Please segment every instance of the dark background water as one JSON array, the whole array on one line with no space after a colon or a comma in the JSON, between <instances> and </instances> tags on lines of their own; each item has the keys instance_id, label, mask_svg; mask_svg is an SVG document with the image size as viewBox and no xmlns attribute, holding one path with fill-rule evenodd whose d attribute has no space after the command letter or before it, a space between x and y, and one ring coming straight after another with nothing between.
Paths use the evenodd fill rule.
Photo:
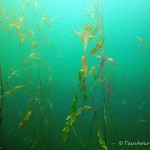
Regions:
<instances>
[{"instance_id":1,"label":"dark background water","mask_svg":"<svg viewBox=\"0 0 150 150\"><path fill-rule=\"evenodd\" d=\"M93 23L92 19L84 15L87 11L87 7L94 1L90 0L85 2L77 0L63 1L57 0L53 1L49 0L37 0L38 5L34 9L34 1L30 0L24 12L22 6L25 1L21 0L12 1L6 0L0 0L0 19L3 23L0 23L0 65L2 69L2 75L4 92L8 92L11 88L25 84L27 86L5 97L2 111L3 117L0 129L0 146L7 150L16 149L54 149L75 150L84 148L71 130L66 144L62 143L61 135L66 119L71 113L71 107L74 95L79 82L78 77L78 70L82 68L81 62L81 58L84 53L82 44L80 39L76 34L72 33L73 30L82 31L84 24ZM116 65L109 63L106 64L106 75L111 88L111 97L107 107L109 116L107 135L108 145L108 149L149 149L150 146L133 146L119 145L119 141L142 142L150 142L150 37L150 4L149 0L124 0L120 1L116 0L103 0L102 14L103 20L103 35L105 39L104 47L106 56L115 59ZM85 111L84 114L80 115L75 126L77 134L81 137L85 144L87 143L94 114L89 111ZM99 113L100 123L102 122L102 86L97 84L94 88L94 98L90 95L86 104L79 98L78 109L85 105L92 106L92 99L94 99ZM7 25L12 23L9 19L4 16L8 16L12 20L23 17L23 22L21 25L21 32L25 34L25 38L22 44L19 40L15 27L9 29L5 29ZM97 126L95 122L93 129L88 149L95 150L100 149L97 137ZM19 128L20 123L26 114L30 108L32 113L24 129ZM50 26L40 20L46 12L50 22L51 18L57 17ZM34 53L40 54L41 59L39 61L35 60L27 61L28 57ZM95 65L99 65L99 60L93 57L88 60L89 66ZM97 43L93 41L88 43L87 49L88 53ZM34 49L31 48L32 42L38 42L38 47ZM88 80L88 87L93 86L93 81L90 77ZM19 71L9 79L10 74L17 69ZM140 42L136 37L143 37L144 43ZM33 39L28 33L32 31L34 34ZM48 48L46 44L50 44Z\"/></svg>"}]
</instances>

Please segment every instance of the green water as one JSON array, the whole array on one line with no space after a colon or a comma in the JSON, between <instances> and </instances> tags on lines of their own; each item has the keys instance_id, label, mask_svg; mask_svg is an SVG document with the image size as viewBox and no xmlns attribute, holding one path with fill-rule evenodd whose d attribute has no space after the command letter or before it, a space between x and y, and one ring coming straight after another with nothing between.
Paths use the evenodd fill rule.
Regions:
<instances>
[{"instance_id":1,"label":"green water","mask_svg":"<svg viewBox=\"0 0 150 150\"><path fill-rule=\"evenodd\" d=\"M150 37L150 4L149 0L87 0L54 0L18 0L14 1L6 0L0 0L0 95L0 149L7 150L107 150L150 150ZM104 40L104 43L98 47L98 44ZM89 54L95 48L96 53Z\"/></svg>"}]
</instances>

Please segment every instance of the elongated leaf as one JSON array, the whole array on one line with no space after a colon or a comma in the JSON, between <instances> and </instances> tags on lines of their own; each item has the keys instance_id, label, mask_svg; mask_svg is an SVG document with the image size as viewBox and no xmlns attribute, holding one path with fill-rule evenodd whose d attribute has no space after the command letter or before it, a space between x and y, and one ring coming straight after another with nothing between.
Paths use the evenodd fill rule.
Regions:
<instances>
[{"instance_id":1,"label":"elongated leaf","mask_svg":"<svg viewBox=\"0 0 150 150\"><path fill-rule=\"evenodd\" d=\"M104 141L104 139L102 133L101 134L100 130L98 130L98 135L97 133L98 137L99 143L102 149L103 150L108 150L108 149Z\"/></svg>"},{"instance_id":2,"label":"elongated leaf","mask_svg":"<svg viewBox=\"0 0 150 150\"><path fill-rule=\"evenodd\" d=\"M25 116L21 122L19 126L19 128L23 128L22 129L26 126L27 122L28 121L30 116L32 112L33 111L29 111Z\"/></svg>"},{"instance_id":3,"label":"elongated leaf","mask_svg":"<svg viewBox=\"0 0 150 150\"><path fill-rule=\"evenodd\" d=\"M13 27L17 25L13 23L10 24L8 24L5 28L5 30L11 29Z\"/></svg>"},{"instance_id":4,"label":"elongated leaf","mask_svg":"<svg viewBox=\"0 0 150 150\"><path fill-rule=\"evenodd\" d=\"M32 53L32 55L31 53L25 61L26 62L28 62L30 60L35 60L40 61L42 59L38 56L40 55L36 53Z\"/></svg>"},{"instance_id":5,"label":"elongated leaf","mask_svg":"<svg viewBox=\"0 0 150 150\"><path fill-rule=\"evenodd\" d=\"M138 40L142 43L144 43L144 39L143 38L138 36L137 38L136 36L137 40Z\"/></svg>"},{"instance_id":6,"label":"elongated leaf","mask_svg":"<svg viewBox=\"0 0 150 150\"><path fill-rule=\"evenodd\" d=\"M79 109L73 113L72 114L72 115L67 117L65 125L62 132L62 139L64 143L67 141L68 134L73 125L77 119L77 118L81 113L84 109L89 110L93 110L93 108L88 106L85 106Z\"/></svg>"},{"instance_id":7,"label":"elongated leaf","mask_svg":"<svg viewBox=\"0 0 150 150\"><path fill-rule=\"evenodd\" d=\"M104 39L99 42L97 44L90 52L89 55L93 55L94 54L102 47L104 43Z\"/></svg>"},{"instance_id":8,"label":"elongated leaf","mask_svg":"<svg viewBox=\"0 0 150 150\"><path fill-rule=\"evenodd\" d=\"M79 110L77 111L70 116L67 117L65 126L64 127L62 134L62 139L64 143L67 141L67 137L70 130L73 124L76 120L78 116L79 114L80 116L81 110Z\"/></svg>"},{"instance_id":9,"label":"elongated leaf","mask_svg":"<svg viewBox=\"0 0 150 150\"><path fill-rule=\"evenodd\" d=\"M115 65L116 64L113 58L106 58L108 61Z\"/></svg>"},{"instance_id":10,"label":"elongated leaf","mask_svg":"<svg viewBox=\"0 0 150 150\"><path fill-rule=\"evenodd\" d=\"M88 68L88 63L86 57L87 56L82 56L82 68L85 75L86 75Z\"/></svg>"},{"instance_id":11,"label":"elongated leaf","mask_svg":"<svg viewBox=\"0 0 150 150\"><path fill-rule=\"evenodd\" d=\"M88 75L94 72L95 68L95 66L91 67L90 72L89 70Z\"/></svg>"},{"instance_id":12,"label":"elongated leaf","mask_svg":"<svg viewBox=\"0 0 150 150\"><path fill-rule=\"evenodd\" d=\"M72 113L76 112L77 108L78 100L78 91L76 91L76 94L75 92L73 103L71 109L72 107Z\"/></svg>"}]
</instances>

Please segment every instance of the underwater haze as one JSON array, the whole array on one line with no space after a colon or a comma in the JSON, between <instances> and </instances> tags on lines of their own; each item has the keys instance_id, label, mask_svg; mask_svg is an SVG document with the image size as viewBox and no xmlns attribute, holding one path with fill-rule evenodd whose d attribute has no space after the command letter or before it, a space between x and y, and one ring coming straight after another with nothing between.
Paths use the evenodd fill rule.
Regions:
<instances>
[{"instance_id":1,"label":"underwater haze","mask_svg":"<svg viewBox=\"0 0 150 150\"><path fill-rule=\"evenodd\" d=\"M15 2L10 0L0 0L0 150L104 150L150 150L150 0L56 0L15 0Z\"/></svg>"}]
</instances>

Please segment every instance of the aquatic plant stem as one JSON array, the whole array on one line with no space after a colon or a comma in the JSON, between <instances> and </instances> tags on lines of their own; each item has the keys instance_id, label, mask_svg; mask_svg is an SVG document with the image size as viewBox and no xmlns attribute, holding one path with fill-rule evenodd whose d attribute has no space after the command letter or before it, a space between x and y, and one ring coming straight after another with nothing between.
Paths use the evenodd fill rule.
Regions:
<instances>
[{"instance_id":1,"label":"aquatic plant stem","mask_svg":"<svg viewBox=\"0 0 150 150\"><path fill-rule=\"evenodd\" d=\"M105 56L104 49L102 49L101 58L100 66L98 71L97 82L98 80L98 79L101 75L102 79L102 101L103 105L102 103L103 117L103 121L104 137L104 141L107 146L106 141L106 136L107 132L106 127L107 129L106 120L106 107L105 92L105 75L104 71L105 63ZM103 26L102 22L103 24L102 9L102 0L97 0L97 6L95 6L96 12L96 16L95 20L97 23L99 33L100 37L103 37Z\"/></svg>"},{"instance_id":2,"label":"aquatic plant stem","mask_svg":"<svg viewBox=\"0 0 150 150\"><path fill-rule=\"evenodd\" d=\"M85 150L87 150L89 145L90 140L92 132L92 131L96 117L96 111L94 111L94 116L92 124L90 130L90 134L89 135L87 144Z\"/></svg>"},{"instance_id":3,"label":"aquatic plant stem","mask_svg":"<svg viewBox=\"0 0 150 150\"><path fill-rule=\"evenodd\" d=\"M102 50L102 55L101 66L102 80L102 92L103 104L102 108L103 112L103 122L104 136L104 141L107 146L106 141L106 133L107 135L106 126L106 107L105 92L105 82L104 78L105 78L104 72L105 60L104 61L105 57L104 50Z\"/></svg>"},{"instance_id":4,"label":"aquatic plant stem","mask_svg":"<svg viewBox=\"0 0 150 150\"><path fill-rule=\"evenodd\" d=\"M72 126L72 129L75 135L80 142L85 148L86 146L81 139L77 134L74 128Z\"/></svg>"},{"instance_id":5,"label":"aquatic plant stem","mask_svg":"<svg viewBox=\"0 0 150 150\"><path fill-rule=\"evenodd\" d=\"M2 98L1 99L0 112L0 125L2 121L2 110L4 98L3 94L4 94L3 88L2 75L2 70L0 65L0 81L1 93L2 97L1 95Z\"/></svg>"},{"instance_id":6,"label":"aquatic plant stem","mask_svg":"<svg viewBox=\"0 0 150 150\"><path fill-rule=\"evenodd\" d=\"M2 99L0 100L2 100L1 104L1 108L3 106L4 96L3 95L4 93L3 88L2 75L2 70L0 65L0 83L1 89Z\"/></svg>"}]
</instances>

